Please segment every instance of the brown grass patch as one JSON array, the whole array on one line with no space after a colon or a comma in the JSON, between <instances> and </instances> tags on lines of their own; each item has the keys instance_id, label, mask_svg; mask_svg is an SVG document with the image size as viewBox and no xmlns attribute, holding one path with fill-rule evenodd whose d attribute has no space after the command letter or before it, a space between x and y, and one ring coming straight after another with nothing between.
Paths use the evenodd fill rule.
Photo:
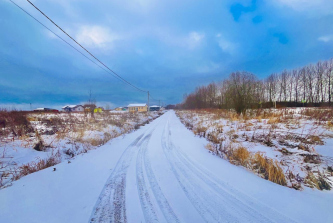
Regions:
<instances>
[{"instance_id":1,"label":"brown grass patch","mask_svg":"<svg viewBox=\"0 0 333 223\"><path fill-rule=\"evenodd\" d=\"M243 147L239 147L238 149L233 150L228 158L229 158L230 162L237 164L239 164L246 167L250 162L250 159L251 155L249 151L247 149Z\"/></svg>"},{"instance_id":2,"label":"brown grass patch","mask_svg":"<svg viewBox=\"0 0 333 223\"><path fill-rule=\"evenodd\" d=\"M319 173L317 177L311 172L309 170L308 174L305 179L305 182L309 187L314 188L314 187L318 189L319 190L330 190L331 188L331 186L327 181L324 176Z\"/></svg>"},{"instance_id":3,"label":"brown grass patch","mask_svg":"<svg viewBox=\"0 0 333 223\"><path fill-rule=\"evenodd\" d=\"M17 180L24 176L47 168L55 165L61 162L61 159L58 153L46 159L42 159L37 162L34 162L34 161L27 164L25 164L19 167L18 170L14 171L13 177L12 180Z\"/></svg>"},{"instance_id":4,"label":"brown grass patch","mask_svg":"<svg viewBox=\"0 0 333 223\"><path fill-rule=\"evenodd\" d=\"M287 185L286 179L283 171L280 165L277 161L274 161L271 159L264 157L261 153L257 152L254 156L253 160L254 168L254 169L258 170L258 173L263 175L265 179L284 186Z\"/></svg>"}]
</instances>

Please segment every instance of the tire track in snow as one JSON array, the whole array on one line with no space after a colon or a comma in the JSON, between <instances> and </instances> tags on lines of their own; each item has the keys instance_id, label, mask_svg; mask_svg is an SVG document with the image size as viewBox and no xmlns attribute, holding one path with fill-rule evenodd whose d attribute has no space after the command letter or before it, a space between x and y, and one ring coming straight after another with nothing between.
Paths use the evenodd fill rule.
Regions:
<instances>
[{"instance_id":1,"label":"tire track in snow","mask_svg":"<svg viewBox=\"0 0 333 223\"><path fill-rule=\"evenodd\" d=\"M257 200L257 199L247 195L233 188L221 180L217 178L213 175L204 167L195 163L190 159L178 148L176 148L170 139L171 134L168 122L166 128L169 135L166 135L169 146L173 149L171 150L175 156L173 157L178 159L187 169L204 182L212 189L213 189L218 196L220 200L229 204L228 209L235 213L243 219L241 220L247 222L251 221L256 222L295 222L295 221L266 205Z\"/></svg>"},{"instance_id":2,"label":"tire track in snow","mask_svg":"<svg viewBox=\"0 0 333 223\"><path fill-rule=\"evenodd\" d=\"M164 216L168 223L169 222L176 222L176 223L180 222L176 215L175 214L166 198L163 193L158 183L154 173L153 172L149 158L147 156L147 150L145 150L144 153L144 160L146 172L152 189L155 197Z\"/></svg>"},{"instance_id":3,"label":"tire track in snow","mask_svg":"<svg viewBox=\"0 0 333 223\"><path fill-rule=\"evenodd\" d=\"M140 149L137 156L136 167L136 171L137 187L139 195L141 205L144 215L146 222L158 222L158 220L155 209L153 205L151 197L149 193L149 192L144 175L143 160L143 153L142 151L147 147L149 140L151 136L151 132L150 134L146 135L139 145Z\"/></svg>"},{"instance_id":4,"label":"tire track in snow","mask_svg":"<svg viewBox=\"0 0 333 223\"><path fill-rule=\"evenodd\" d=\"M220 207L225 205L220 203L217 203L214 198L214 194L210 191L204 190L203 183L199 181L191 173L186 171L179 160L174 156L172 154L172 148L169 147L168 142L168 137L164 128L161 141L162 147L164 152L167 159L170 164L172 171L176 177L177 181L192 204L201 216L205 222L238 222L237 218L231 215L222 208Z\"/></svg>"},{"instance_id":5,"label":"tire track in snow","mask_svg":"<svg viewBox=\"0 0 333 223\"><path fill-rule=\"evenodd\" d=\"M245 214L256 218L260 217L261 220L265 220L266 223L271 221L276 222L295 222L289 218L277 211L263 204L259 201L254 198L247 195L231 187L215 177L207 170L203 167L199 168L197 164L195 164L179 149L174 148L175 153L177 153L178 158L189 167L189 169L196 173L196 175L208 184L218 193L226 199L227 201L232 203L236 207L235 211L242 210L241 216ZM272 221L265 216L274 216ZM265 210L259 213L256 209ZM234 195L237 194L237 197Z\"/></svg>"},{"instance_id":6,"label":"tire track in snow","mask_svg":"<svg viewBox=\"0 0 333 223\"><path fill-rule=\"evenodd\" d=\"M138 182L145 182L144 171L144 169L150 185L150 189L152 190L154 198L155 198L164 217L167 222L179 222L179 220L172 209L164 195L157 181L152 169L150 161L147 154L148 145L151 135L151 134L147 136L147 140L143 142L138 154L137 165L137 172ZM142 203L150 204L150 205L141 205L144 207L150 206L149 210L150 209L153 210L152 204L150 202L149 196L147 196L148 192L145 188L147 188L146 183L139 191L143 194L146 196L141 196L140 199L148 199ZM150 214L146 219L147 222L154 222L159 220L150 218L155 214ZM142 193L144 191L147 193Z\"/></svg>"},{"instance_id":7,"label":"tire track in snow","mask_svg":"<svg viewBox=\"0 0 333 223\"><path fill-rule=\"evenodd\" d=\"M126 176L128 168L130 164L135 151L135 147L142 138L144 134L144 132L132 142L125 150L118 161L113 171L107 181L100 195L93 211L89 222L91 223L100 222L98 223L121 222L127 222L126 211L125 197L126 181Z\"/></svg>"},{"instance_id":8,"label":"tire track in snow","mask_svg":"<svg viewBox=\"0 0 333 223\"><path fill-rule=\"evenodd\" d=\"M234 193L239 196L235 196L230 192L234 190L215 178L209 173L200 169L191 161L178 149L173 144L169 138L171 134L167 122L163 135L162 142L167 158L170 162L178 180L188 197L196 207L198 211L202 210L202 206L198 205L197 199L204 202L204 209L209 210L209 213L214 220L220 222L236 222L240 221L253 222L292 222L292 220L278 212L262 204L254 203L251 198L241 193ZM201 190L200 194L195 194L192 189L198 188L202 183L203 181L205 190ZM268 214L271 218L273 215L273 219L268 218L256 210L256 207ZM202 215L205 220L211 222L211 221L206 215ZM192 178L192 180L188 182L181 177ZM206 200L200 198L202 192L205 194ZM244 199L239 199L240 196Z\"/></svg>"}]
</instances>

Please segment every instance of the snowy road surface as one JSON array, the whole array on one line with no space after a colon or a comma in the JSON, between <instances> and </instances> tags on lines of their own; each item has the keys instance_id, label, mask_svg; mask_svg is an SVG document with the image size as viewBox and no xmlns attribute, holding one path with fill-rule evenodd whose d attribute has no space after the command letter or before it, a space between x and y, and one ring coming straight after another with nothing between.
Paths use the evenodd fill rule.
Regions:
<instances>
[{"instance_id":1,"label":"snowy road surface","mask_svg":"<svg viewBox=\"0 0 333 223\"><path fill-rule=\"evenodd\" d=\"M29 175L13 183L13 185L0 191L0 222L79 222L212 222L333 222L333 193L316 191L307 188L303 191L298 191L280 186L260 178L240 167L234 166L226 161L212 155L203 146L208 142L204 139L196 137L181 124L174 112L170 111L154 121L135 132L113 140L99 149L77 157L70 163L62 163L56 166L56 172L51 168Z\"/></svg>"}]
</instances>

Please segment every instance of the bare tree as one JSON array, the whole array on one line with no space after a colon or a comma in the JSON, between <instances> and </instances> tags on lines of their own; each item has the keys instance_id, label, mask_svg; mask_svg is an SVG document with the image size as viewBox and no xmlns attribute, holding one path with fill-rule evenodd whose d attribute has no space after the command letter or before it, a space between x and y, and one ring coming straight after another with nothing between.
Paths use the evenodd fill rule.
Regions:
<instances>
[{"instance_id":1,"label":"bare tree","mask_svg":"<svg viewBox=\"0 0 333 223\"><path fill-rule=\"evenodd\" d=\"M197 87L195 92L184 96L183 108L212 108L216 107L223 108L234 108L237 112L242 113L247 109L251 107L256 107L259 102L271 102L275 101L294 102L306 101L312 103L322 103L327 102L331 105L333 90L333 59L327 61L319 62L314 65L310 65L289 71L285 70L279 74L274 73L270 75L264 80L260 81L253 74L246 72L232 72L228 78L218 84L212 83L206 86Z\"/></svg>"}]
</instances>

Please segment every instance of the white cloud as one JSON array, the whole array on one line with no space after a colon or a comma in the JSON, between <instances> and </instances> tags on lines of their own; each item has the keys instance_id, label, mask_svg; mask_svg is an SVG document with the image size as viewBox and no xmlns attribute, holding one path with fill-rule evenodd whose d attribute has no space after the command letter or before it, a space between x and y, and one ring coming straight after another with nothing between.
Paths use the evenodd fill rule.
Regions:
<instances>
[{"instance_id":1,"label":"white cloud","mask_svg":"<svg viewBox=\"0 0 333 223\"><path fill-rule=\"evenodd\" d=\"M194 31L184 34L180 34L174 31L167 28L162 28L160 27L149 31L151 33L156 36L156 38L170 46L174 46L184 48L182 49L193 50L199 48L203 43L205 38L205 34Z\"/></svg>"},{"instance_id":2,"label":"white cloud","mask_svg":"<svg viewBox=\"0 0 333 223\"><path fill-rule=\"evenodd\" d=\"M100 48L112 48L114 44L114 40L115 41L121 38L116 34L110 32L107 28L99 26L81 26L76 36L77 41L83 45L84 46Z\"/></svg>"},{"instance_id":3,"label":"white cloud","mask_svg":"<svg viewBox=\"0 0 333 223\"><path fill-rule=\"evenodd\" d=\"M221 34L217 34L216 37L217 37L217 41L219 46L222 50L223 51L227 53L232 54L236 53L237 48L237 44L233 43L234 42L229 41L222 36Z\"/></svg>"},{"instance_id":4,"label":"white cloud","mask_svg":"<svg viewBox=\"0 0 333 223\"><path fill-rule=\"evenodd\" d=\"M201 45L202 41L204 40L205 36L204 34L201 34L197 32L193 32L189 33L189 35L187 39L188 46L190 49L194 49Z\"/></svg>"},{"instance_id":5,"label":"white cloud","mask_svg":"<svg viewBox=\"0 0 333 223\"><path fill-rule=\"evenodd\" d=\"M332 35L328 35L319 37L318 40L324 42L328 42L333 41L333 33Z\"/></svg>"},{"instance_id":6,"label":"white cloud","mask_svg":"<svg viewBox=\"0 0 333 223\"><path fill-rule=\"evenodd\" d=\"M291 8L296 11L304 11L312 13L314 13L318 12L322 14L332 14L333 12L333 1L331 0L274 0L274 2L282 6L286 6ZM267 0L270 1L272 0Z\"/></svg>"}]
</instances>

